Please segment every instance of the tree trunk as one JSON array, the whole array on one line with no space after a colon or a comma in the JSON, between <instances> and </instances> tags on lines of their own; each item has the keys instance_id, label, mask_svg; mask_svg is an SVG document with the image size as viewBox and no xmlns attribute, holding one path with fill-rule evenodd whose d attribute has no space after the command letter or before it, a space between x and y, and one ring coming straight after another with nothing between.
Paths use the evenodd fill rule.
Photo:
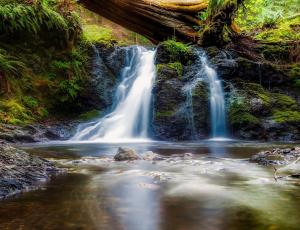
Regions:
<instances>
[{"instance_id":1,"label":"tree trunk","mask_svg":"<svg viewBox=\"0 0 300 230\"><path fill-rule=\"evenodd\" d=\"M196 42L197 38L197 32L193 27L199 25L200 22L197 15L200 10L206 9L207 5L207 0L192 0L188 1L180 0L166 0L162 1L158 0L81 0L80 2L88 9L112 21L146 37L155 43L171 38L175 35L178 40L189 42ZM167 4L164 2L170 2Z\"/></svg>"},{"instance_id":2,"label":"tree trunk","mask_svg":"<svg viewBox=\"0 0 300 230\"><path fill-rule=\"evenodd\" d=\"M198 15L200 11L205 11L208 6L208 0L81 0L80 2L88 9L110 20L146 37L155 43L171 38L175 36L177 40L201 44L223 43L223 38L224 26L228 25L230 27L237 9L242 0L225 0L223 5L217 10L215 15L211 15L207 21L200 21Z\"/></svg>"}]
</instances>

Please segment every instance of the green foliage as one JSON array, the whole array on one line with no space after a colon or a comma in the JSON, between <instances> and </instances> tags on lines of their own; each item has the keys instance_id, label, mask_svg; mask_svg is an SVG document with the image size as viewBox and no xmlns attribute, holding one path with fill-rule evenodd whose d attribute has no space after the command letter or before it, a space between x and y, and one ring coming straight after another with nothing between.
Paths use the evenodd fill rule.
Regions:
<instances>
[{"instance_id":1,"label":"green foliage","mask_svg":"<svg viewBox=\"0 0 300 230\"><path fill-rule=\"evenodd\" d=\"M284 20L280 21L272 28L266 29L264 30L256 36L254 37L260 40L272 42L275 42L285 40L300 40L300 16L290 20Z\"/></svg>"},{"instance_id":2,"label":"green foliage","mask_svg":"<svg viewBox=\"0 0 300 230\"><path fill-rule=\"evenodd\" d=\"M7 53L5 50L0 49L0 69L5 75L12 76L18 76L25 68L25 64L17 59L17 58L8 54Z\"/></svg>"},{"instance_id":3,"label":"green foliage","mask_svg":"<svg viewBox=\"0 0 300 230\"><path fill-rule=\"evenodd\" d=\"M175 62L173 63L169 63L168 66L169 67L176 70L178 74L179 78L182 78L183 74L183 65L179 62Z\"/></svg>"},{"instance_id":4,"label":"green foliage","mask_svg":"<svg viewBox=\"0 0 300 230\"><path fill-rule=\"evenodd\" d=\"M7 123L14 124L20 124L32 122L34 119L32 116L32 115L21 103L14 99L10 99L6 100L0 101L0 121Z\"/></svg>"},{"instance_id":5,"label":"green foliage","mask_svg":"<svg viewBox=\"0 0 300 230\"><path fill-rule=\"evenodd\" d=\"M167 67L168 68L176 70L179 78L182 78L183 74L183 65L179 62L171 62L173 63L163 64L159 64L156 66L157 72L159 72L163 70L163 68Z\"/></svg>"},{"instance_id":6,"label":"green foliage","mask_svg":"<svg viewBox=\"0 0 300 230\"><path fill-rule=\"evenodd\" d=\"M50 8L47 7L43 4L26 5L24 4L17 4L11 3L0 7L0 33L2 34L13 33L18 31L21 32L25 31L36 34L41 31L44 27L50 31L55 30L63 32L67 30L68 26L66 20L58 13Z\"/></svg>"},{"instance_id":7,"label":"green foliage","mask_svg":"<svg viewBox=\"0 0 300 230\"><path fill-rule=\"evenodd\" d=\"M276 42L283 40L299 40L299 22L300 18L299 11L299 0L272 1L274 0L244 0L244 8L239 9L238 14L236 21L241 28L242 31L249 33L257 38L265 41Z\"/></svg>"},{"instance_id":8,"label":"green foliage","mask_svg":"<svg viewBox=\"0 0 300 230\"><path fill-rule=\"evenodd\" d=\"M65 81L61 81L59 85L60 92L64 92L64 94L60 97L60 101L65 102L76 98L81 89L80 84L75 80L63 80Z\"/></svg>"},{"instance_id":9,"label":"green foliage","mask_svg":"<svg viewBox=\"0 0 300 230\"><path fill-rule=\"evenodd\" d=\"M274 110L273 113L273 118L276 122L281 123L287 123L300 122L300 112L296 111L286 110L283 111L279 110Z\"/></svg>"},{"instance_id":10,"label":"green foliage","mask_svg":"<svg viewBox=\"0 0 300 230\"><path fill-rule=\"evenodd\" d=\"M246 7L240 9L238 13L237 21L243 30L248 31L254 29L261 28L265 25L266 26L271 26L275 24L279 20L290 17L298 13L299 13L299 1L297 0L273 1L275 0L244 0L244 6Z\"/></svg>"},{"instance_id":11,"label":"green foliage","mask_svg":"<svg viewBox=\"0 0 300 230\"><path fill-rule=\"evenodd\" d=\"M96 25L85 25L83 28L83 36L86 41L93 43L110 43L115 40L114 39L113 36L112 29Z\"/></svg>"},{"instance_id":12,"label":"green foliage","mask_svg":"<svg viewBox=\"0 0 300 230\"><path fill-rule=\"evenodd\" d=\"M23 104L27 107L31 109L37 108L38 106L38 101L34 98L30 96L23 96L22 99Z\"/></svg>"},{"instance_id":13,"label":"green foliage","mask_svg":"<svg viewBox=\"0 0 300 230\"><path fill-rule=\"evenodd\" d=\"M186 57L191 53L191 49L189 45L181 42L177 42L176 40L172 39L170 40L164 41L162 44L166 49L170 56L170 62L176 62L180 61Z\"/></svg>"}]
</instances>

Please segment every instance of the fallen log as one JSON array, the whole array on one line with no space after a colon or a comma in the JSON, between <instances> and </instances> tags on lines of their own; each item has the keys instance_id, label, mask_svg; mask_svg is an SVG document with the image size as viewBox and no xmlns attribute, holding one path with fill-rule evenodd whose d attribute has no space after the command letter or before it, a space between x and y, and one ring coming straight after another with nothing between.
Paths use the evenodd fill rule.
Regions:
<instances>
[{"instance_id":1,"label":"fallen log","mask_svg":"<svg viewBox=\"0 0 300 230\"><path fill-rule=\"evenodd\" d=\"M207 0L119 0L80 0L81 4L88 9L110 20L146 37L155 43L174 37L178 40L188 42L203 44L222 44L223 38L224 27L234 28L231 32L237 32L236 26L232 26L233 19L238 7L242 0L225 0L213 10L214 14L209 16L207 20L201 21L199 18L199 13L207 10L211 2Z\"/></svg>"}]
</instances>

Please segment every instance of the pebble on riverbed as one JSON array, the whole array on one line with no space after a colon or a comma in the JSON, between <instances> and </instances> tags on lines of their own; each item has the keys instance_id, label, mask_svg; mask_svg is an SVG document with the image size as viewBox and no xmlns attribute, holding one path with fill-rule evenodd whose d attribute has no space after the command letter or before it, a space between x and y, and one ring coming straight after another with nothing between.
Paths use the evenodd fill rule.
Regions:
<instances>
[{"instance_id":1,"label":"pebble on riverbed","mask_svg":"<svg viewBox=\"0 0 300 230\"><path fill-rule=\"evenodd\" d=\"M257 164L264 165L285 165L290 163L296 160L300 157L300 147L294 147L296 148L291 148L281 149L277 148L270 151L266 151L258 152L260 153L254 155L250 158L250 162L259 163Z\"/></svg>"},{"instance_id":2,"label":"pebble on riverbed","mask_svg":"<svg viewBox=\"0 0 300 230\"><path fill-rule=\"evenodd\" d=\"M62 171L58 169L52 163L36 156L33 156L23 151L8 145L2 145L0 148L0 199L2 199L14 194L15 194L24 190L32 189L36 186L41 182L46 181L52 175Z\"/></svg>"}]
</instances>

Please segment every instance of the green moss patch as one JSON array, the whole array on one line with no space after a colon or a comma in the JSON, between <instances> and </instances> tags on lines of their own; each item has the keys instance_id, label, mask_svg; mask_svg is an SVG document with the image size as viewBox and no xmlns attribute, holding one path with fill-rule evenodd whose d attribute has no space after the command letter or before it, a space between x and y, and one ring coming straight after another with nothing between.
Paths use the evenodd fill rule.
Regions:
<instances>
[{"instance_id":1,"label":"green moss patch","mask_svg":"<svg viewBox=\"0 0 300 230\"><path fill-rule=\"evenodd\" d=\"M168 40L163 42L162 45L164 46L170 57L170 62L181 62L185 59L186 61L191 53L191 47L187 44L185 44L181 42L176 42L178 41L171 39L173 40Z\"/></svg>"},{"instance_id":2,"label":"green moss patch","mask_svg":"<svg viewBox=\"0 0 300 230\"><path fill-rule=\"evenodd\" d=\"M251 114L249 111L249 105L248 107L243 98L240 100L235 100L230 104L228 114L229 112L229 117L230 123L231 125L237 127L245 125L258 125L261 123L259 119Z\"/></svg>"},{"instance_id":3,"label":"green moss patch","mask_svg":"<svg viewBox=\"0 0 300 230\"><path fill-rule=\"evenodd\" d=\"M298 111L284 110L286 111L276 110L274 111L272 116L273 120L279 123L287 123L300 122L300 112Z\"/></svg>"},{"instance_id":4,"label":"green moss patch","mask_svg":"<svg viewBox=\"0 0 300 230\"><path fill-rule=\"evenodd\" d=\"M284 94L275 93L271 94L271 95L273 103L273 107L276 108L283 110L288 110L286 109L292 110L296 110L298 109L298 105L296 101L292 98L291 97Z\"/></svg>"},{"instance_id":5,"label":"green moss patch","mask_svg":"<svg viewBox=\"0 0 300 230\"><path fill-rule=\"evenodd\" d=\"M89 111L80 115L79 118L81 120L85 121L93 119L101 116L101 111L97 110L93 110Z\"/></svg>"},{"instance_id":6,"label":"green moss patch","mask_svg":"<svg viewBox=\"0 0 300 230\"><path fill-rule=\"evenodd\" d=\"M168 110L166 111L157 111L155 114L155 115L157 118L162 117L166 117L173 116L174 115L174 111L172 110Z\"/></svg>"}]
</instances>

